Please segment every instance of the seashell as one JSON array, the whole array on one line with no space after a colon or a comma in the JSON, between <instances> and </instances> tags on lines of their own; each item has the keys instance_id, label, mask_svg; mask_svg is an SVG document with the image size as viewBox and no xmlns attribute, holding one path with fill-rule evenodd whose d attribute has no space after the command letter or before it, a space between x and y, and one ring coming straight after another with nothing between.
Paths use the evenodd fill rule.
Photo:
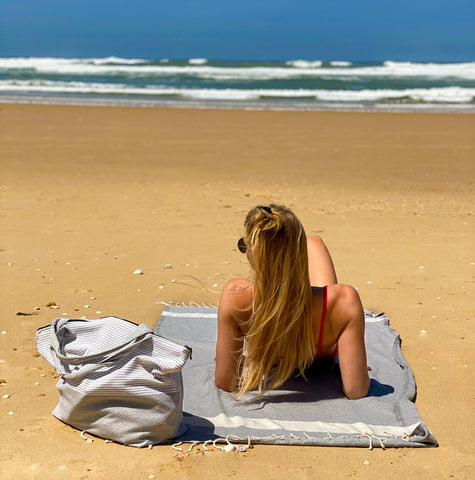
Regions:
<instances>
[{"instance_id":1,"label":"seashell","mask_svg":"<svg viewBox=\"0 0 475 480\"><path fill-rule=\"evenodd\" d=\"M88 443L93 443L94 440L86 437L86 432L84 431L83 430L80 434L81 438Z\"/></svg>"},{"instance_id":2,"label":"seashell","mask_svg":"<svg viewBox=\"0 0 475 480\"><path fill-rule=\"evenodd\" d=\"M10 395L8 394L4 394L2 397L2 399L9 399L10 397Z\"/></svg>"},{"instance_id":3,"label":"seashell","mask_svg":"<svg viewBox=\"0 0 475 480\"><path fill-rule=\"evenodd\" d=\"M141 269L137 269L135 270L134 270L133 274L136 275L143 275L143 271Z\"/></svg>"},{"instance_id":4,"label":"seashell","mask_svg":"<svg viewBox=\"0 0 475 480\"><path fill-rule=\"evenodd\" d=\"M52 307L57 305L55 302L51 301L52 302L49 302L45 305L48 307Z\"/></svg>"},{"instance_id":5,"label":"seashell","mask_svg":"<svg viewBox=\"0 0 475 480\"><path fill-rule=\"evenodd\" d=\"M0 333L3 335L7 334L8 332L4 330Z\"/></svg>"},{"instance_id":6,"label":"seashell","mask_svg":"<svg viewBox=\"0 0 475 480\"><path fill-rule=\"evenodd\" d=\"M229 444L225 446L224 449L225 452L231 452L235 450L235 446L231 444Z\"/></svg>"},{"instance_id":7,"label":"seashell","mask_svg":"<svg viewBox=\"0 0 475 480\"><path fill-rule=\"evenodd\" d=\"M35 307L34 309L35 311L39 311L40 309L40 307Z\"/></svg>"},{"instance_id":8,"label":"seashell","mask_svg":"<svg viewBox=\"0 0 475 480\"><path fill-rule=\"evenodd\" d=\"M3 385L7 383L5 379L0 379L0 385Z\"/></svg>"},{"instance_id":9,"label":"seashell","mask_svg":"<svg viewBox=\"0 0 475 480\"><path fill-rule=\"evenodd\" d=\"M171 264L167 264L163 267L166 269L172 269L173 268Z\"/></svg>"}]
</instances>

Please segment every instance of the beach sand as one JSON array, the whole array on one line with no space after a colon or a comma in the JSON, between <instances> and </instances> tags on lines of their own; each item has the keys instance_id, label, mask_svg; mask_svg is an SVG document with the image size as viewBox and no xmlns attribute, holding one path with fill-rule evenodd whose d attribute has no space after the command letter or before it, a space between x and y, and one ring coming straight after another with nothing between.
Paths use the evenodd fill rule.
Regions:
<instances>
[{"instance_id":1,"label":"beach sand","mask_svg":"<svg viewBox=\"0 0 475 480\"><path fill-rule=\"evenodd\" d=\"M233 111L146 108L4 105L0 105L1 206L0 221L0 277L1 281L0 390L0 397L1 478L136 479L161 478L347 478L474 478L474 384L473 285L475 232L473 219L475 116L460 114ZM340 282L357 286L366 309L386 312L394 329L401 335L403 352L415 374L418 390L416 407L441 445L434 449L387 449L257 446L245 453L195 450L190 454L176 452L168 445L143 450L96 441L86 444L77 432L50 415L58 399L53 371L35 351L34 332L58 316L96 318L112 314L154 327L166 302L218 303L220 291L228 279L249 274L245 259L236 249L245 213L252 205L283 202L300 216L308 232L321 234L332 252ZM47 309L48 302L55 302L60 309ZM143 269L144 275L133 275L134 269ZM19 316L17 311L36 315Z\"/></svg>"}]
</instances>

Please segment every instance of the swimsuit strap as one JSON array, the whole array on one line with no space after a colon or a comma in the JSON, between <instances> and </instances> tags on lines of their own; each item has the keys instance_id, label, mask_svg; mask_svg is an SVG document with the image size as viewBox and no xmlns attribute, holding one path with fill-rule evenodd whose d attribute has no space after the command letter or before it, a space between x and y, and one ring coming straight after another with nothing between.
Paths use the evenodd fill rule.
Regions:
<instances>
[{"instance_id":1,"label":"swimsuit strap","mask_svg":"<svg viewBox=\"0 0 475 480\"><path fill-rule=\"evenodd\" d=\"M327 286L325 286L324 289L324 296L323 303L321 320L319 332L319 336L317 346L317 356L321 356L322 352L322 345L323 333L326 315L327 305Z\"/></svg>"}]
</instances>

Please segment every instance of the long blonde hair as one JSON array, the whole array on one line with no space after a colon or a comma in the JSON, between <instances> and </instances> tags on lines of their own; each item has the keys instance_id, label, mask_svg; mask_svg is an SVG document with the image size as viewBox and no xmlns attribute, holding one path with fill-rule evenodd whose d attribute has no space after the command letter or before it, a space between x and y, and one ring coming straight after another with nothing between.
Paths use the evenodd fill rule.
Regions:
<instances>
[{"instance_id":1,"label":"long blonde hair","mask_svg":"<svg viewBox=\"0 0 475 480\"><path fill-rule=\"evenodd\" d=\"M295 214L285 207L273 204L268 207L256 207L249 212L244 223L248 255L252 268L252 276L251 281L254 293L251 317L245 337L246 351L242 364L241 374L237 394L238 398L256 387L259 395L266 390L276 388L281 385L297 370L303 375L306 368L312 363L315 353L315 345L311 314L312 297L308 266L307 242L304 228Z\"/></svg>"}]
</instances>

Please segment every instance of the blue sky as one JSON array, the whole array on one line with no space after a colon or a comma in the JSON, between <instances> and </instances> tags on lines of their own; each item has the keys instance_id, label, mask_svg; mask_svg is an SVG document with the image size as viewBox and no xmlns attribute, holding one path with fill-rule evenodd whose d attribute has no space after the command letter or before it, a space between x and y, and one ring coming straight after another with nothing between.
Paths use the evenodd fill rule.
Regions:
<instances>
[{"instance_id":1,"label":"blue sky","mask_svg":"<svg viewBox=\"0 0 475 480\"><path fill-rule=\"evenodd\" d=\"M320 60L400 60L423 61L475 61L475 1L469 0L202 0L0 0L0 56L106 57L111 55L132 58L157 58L186 59L195 57L236 60L282 60L297 59Z\"/></svg>"}]
</instances>

